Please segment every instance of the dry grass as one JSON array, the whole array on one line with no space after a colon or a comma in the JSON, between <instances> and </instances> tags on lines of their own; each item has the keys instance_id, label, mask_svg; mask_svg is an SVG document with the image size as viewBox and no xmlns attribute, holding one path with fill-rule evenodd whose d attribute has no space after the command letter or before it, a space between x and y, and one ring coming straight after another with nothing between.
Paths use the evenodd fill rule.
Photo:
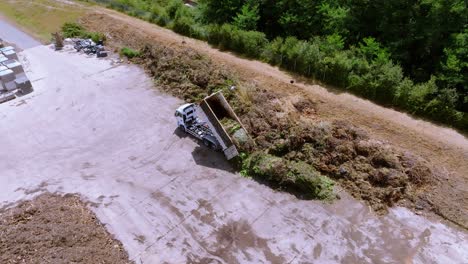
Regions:
<instances>
[{"instance_id":1,"label":"dry grass","mask_svg":"<svg viewBox=\"0 0 468 264\"><path fill-rule=\"evenodd\" d=\"M38 39L45 43L49 43L51 39L51 33L58 31L65 22L71 22L75 21L86 13L88 5L67 0L2 0L0 3L0 14L19 26L27 32L33 35Z\"/></svg>"},{"instance_id":2,"label":"dry grass","mask_svg":"<svg viewBox=\"0 0 468 264\"><path fill-rule=\"evenodd\" d=\"M254 84L244 84L237 87L238 91L239 100L241 100L245 105L250 106L252 105L255 88Z\"/></svg>"}]
</instances>

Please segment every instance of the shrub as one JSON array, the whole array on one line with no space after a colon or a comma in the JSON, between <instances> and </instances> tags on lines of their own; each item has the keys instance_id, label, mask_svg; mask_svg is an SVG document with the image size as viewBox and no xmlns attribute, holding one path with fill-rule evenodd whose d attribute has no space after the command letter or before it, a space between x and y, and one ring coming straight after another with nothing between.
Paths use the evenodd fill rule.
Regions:
<instances>
[{"instance_id":1,"label":"shrub","mask_svg":"<svg viewBox=\"0 0 468 264\"><path fill-rule=\"evenodd\" d=\"M259 58L262 51L264 47L268 42L264 33L255 31L233 30L233 45L232 49L253 58Z\"/></svg>"},{"instance_id":2,"label":"shrub","mask_svg":"<svg viewBox=\"0 0 468 264\"><path fill-rule=\"evenodd\" d=\"M282 46L284 41L282 37L277 37L272 41L266 44L261 56L262 59L271 64L276 65L281 64L282 60L281 48Z\"/></svg>"},{"instance_id":3,"label":"shrub","mask_svg":"<svg viewBox=\"0 0 468 264\"><path fill-rule=\"evenodd\" d=\"M457 127L465 131L468 131L468 113L461 113L460 111L460 113L462 116L460 120L455 124L456 126Z\"/></svg>"},{"instance_id":4,"label":"shrub","mask_svg":"<svg viewBox=\"0 0 468 264\"><path fill-rule=\"evenodd\" d=\"M125 47L120 50L120 55L123 56L127 57L127 58L131 59L135 57L139 57L141 54L140 52L127 47Z\"/></svg>"},{"instance_id":5,"label":"shrub","mask_svg":"<svg viewBox=\"0 0 468 264\"><path fill-rule=\"evenodd\" d=\"M232 36L233 32L235 29L234 27L228 24L225 24L220 27L218 33L217 31L218 37L216 38L220 41L217 43L216 44L222 49L232 48L233 44L232 43Z\"/></svg>"},{"instance_id":6,"label":"shrub","mask_svg":"<svg viewBox=\"0 0 468 264\"><path fill-rule=\"evenodd\" d=\"M186 17L181 17L174 20L172 27L172 29L177 33L187 36L192 36L192 29L191 25L193 24L193 21Z\"/></svg>"},{"instance_id":7,"label":"shrub","mask_svg":"<svg viewBox=\"0 0 468 264\"><path fill-rule=\"evenodd\" d=\"M104 34L96 32L86 32L80 37L84 38L88 38L91 39L95 42L97 43L97 42L101 41L105 42L106 40L106 36Z\"/></svg>"},{"instance_id":8,"label":"shrub","mask_svg":"<svg viewBox=\"0 0 468 264\"><path fill-rule=\"evenodd\" d=\"M357 74L353 73L348 77L348 89L349 89L362 96L382 103L392 103L398 86L403 80L403 75L401 67L393 65L390 61L382 65L375 63L373 63L364 70Z\"/></svg>"},{"instance_id":9,"label":"shrub","mask_svg":"<svg viewBox=\"0 0 468 264\"><path fill-rule=\"evenodd\" d=\"M86 33L86 32L82 26L76 23L69 22L65 22L67 23L64 23L61 29L65 38L69 38L80 37L84 34Z\"/></svg>"},{"instance_id":10,"label":"shrub","mask_svg":"<svg viewBox=\"0 0 468 264\"><path fill-rule=\"evenodd\" d=\"M259 58L265 46L267 45L268 41L264 33L259 32L255 31L248 31L237 29L236 27L229 24L225 24L221 26L213 25L208 26L208 35L207 39L210 44L217 45L221 49L229 49L248 56L254 58Z\"/></svg>"},{"instance_id":11,"label":"shrub","mask_svg":"<svg viewBox=\"0 0 468 264\"><path fill-rule=\"evenodd\" d=\"M211 24L207 26L206 25L207 35L207 42L210 44L214 45L218 45L220 42L220 35L219 30L220 32L220 26L216 24Z\"/></svg>"},{"instance_id":12,"label":"shrub","mask_svg":"<svg viewBox=\"0 0 468 264\"><path fill-rule=\"evenodd\" d=\"M405 109L409 109L410 108L409 101L409 97L411 93L411 91L414 87L414 82L407 78L405 78L396 86L395 93L393 101L394 104L400 107Z\"/></svg>"},{"instance_id":13,"label":"shrub","mask_svg":"<svg viewBox=\"0 0 468 264\"><path fill-rule=\"evenodd\" d=\"M95 42L101 41L105 41L106 40L106 36L104 34L96 32L89 32L85 30L82 26L76 23L66 22L62 27L63 36L66 38L87 38L91 39Z\"/></svg>"},{"instance_id":14,"label":"shrub","mask_svg":"<svg viewBox=\"0 0 468 264\"><path fill-rule=\"evenodd\" d=\"M160 26L164 27L169 24L170 20L170 18L166 12L164 11L163 11L154 19L156 24L158 24Z\"/></svg>"},{"instance_id":15,"label":"shrub","mask_svg":"<svg viewBox=\"0 0 468 264\"><path fill-rule=\"evenodd\" d=\"M352 61L349 52L345 51L337 51L334 53L324 57L322 63L322 68L319 70L321 75L321 79L326 82L341 87L346 87L348 83L348 77L352 69Z\"/></svg>"},{"instance_id":16,"label":"shrub","mask_svg":"<svg viewBox=\"0 0 468 264\"><path fill-rule=\"evenodd\" d=\"M110 2L108 6L109 8L114 9L121 12L125 12L125 13L129 11L130 7L128 4L121 3L115 2Z\"/></svg>"},{"instance_id":17,"label":"shrub","mask_svg":"<svg viewBox=\"0 0 468 264\"><path fill-rule=\"evenodd\" d=\"M166 7L166 11L169 17L172 19L176 18L176 15L180 9L185 8L184 4L182 0L170 0Z\"/></svg>"}]
</instances>

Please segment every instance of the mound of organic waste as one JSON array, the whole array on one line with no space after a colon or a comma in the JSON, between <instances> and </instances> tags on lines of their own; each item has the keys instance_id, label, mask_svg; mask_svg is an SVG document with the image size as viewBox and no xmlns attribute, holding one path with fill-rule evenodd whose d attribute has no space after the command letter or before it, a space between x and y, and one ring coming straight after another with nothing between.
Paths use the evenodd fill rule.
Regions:
<instances>
[{"instance_id":1,"label":"mound of organic waste","mask_svg":"<svg viewBox=\"0 0 468 264\"><path fill-rule=\"evenodd\" d=\"M311 165L319 171L335 179L355 197L367 201L375 211L385 212L388 207L403 198L412 198L418 188L424 186L432 180L432 172L428 163L408 153L401 151L381 142L370 139L366 132L355 127L344 121L306 121L297 117L296 111L300 112L301 109L292 110L283 110L285 104L278 100L278 95L256 91L255 99L249 112L241 116L241 120L257 143L258 147L272 155L276 156L291 162L303 162ZM300 103L310 109L314 103L308 104Z\"/></svg>"},{"instance_id":2,"label":"mound of organic waste","mask_svg":"<svg viewBox=\"0 0 468 264\"><path fill-rule=\"evenodd\" d=\"M43 194L30 201L22 202L15 207L5 210L0 210L0 263L123 263L130 263L128 256L121 243L113 238L95 216L77 196L71 195L62 196L49 194Z\"/></svg>"},{"instance_id":3,"label":"mound of organic waste","mask_svg":"<svg viewBox=\"0 0 468 264\"><path fill-rule=\"evenodd\" d=\"M366 132L355 127L345 121L336 121L304 120L301 116L315 114L314 102L305 98L291 102L292 107L287 107L288 103L283 101L281 94L253 87L246 89L250 96L245 96L245 87L240 83L236 83L239 88L230 90L226 84L233 82L236 78L228 74L224 68L214 64L207 58L190 49L180 51L156 45L147 45L142 49L140 61L154 76L157 83L162 89L188 101L195 102L216 91L221 89L239 116L257 145L249 145L249 149L243 149L249 157L244 159L243 171L272 183L280 188L297 193L302 192L301 197L318 198L332 198L331 189L333 185L319 177L309 176L321 173L335 179L355 197L367 201L372 208L379 212L385 212L387 208L404 198L413 199L416 190L431 181L432 171L426 162L410 154L398 150L384 143L370 139ZM242 128L234 119L225 118L220 121L228 133L232 136ZM292 166L298 163L312 165L313 173L296 175ZM317 185L318 192L313 189L312 185Z\"/></svg>"},{"instance_id":4,"label":"mound of organic waste","mask_svg":"<svg viewBox=\"0 0 468 264\"><path fill-rule=\"evenodd\" d=\"M221 68L214 67L210 61L191 49L187 49L182 52L177 52L172 49L153 45L146 45L141 51L141 55L139 61L154 77L156 82L163 90L172 94L189 102L198 102L208 95L224 87L228 86L231 81L228 76L227 72Z\"/></svg>"}]
</instances>

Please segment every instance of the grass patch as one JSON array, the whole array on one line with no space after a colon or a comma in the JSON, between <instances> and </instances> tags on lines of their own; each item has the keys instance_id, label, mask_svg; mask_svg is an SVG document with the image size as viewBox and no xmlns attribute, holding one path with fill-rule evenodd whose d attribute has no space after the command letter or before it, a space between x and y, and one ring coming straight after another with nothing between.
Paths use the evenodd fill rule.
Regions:
<instances>
[{"instance_id":1,"label":"grass patch","mask_svg":"<svg viewBox=\"0 0 468 264\"><path fill-rule=\"evenodd\" d=\"M0 13L8 19L15 23L44 43L49 43L51 40L51 33L60 31L62 25L67 22L73 22L86 13L86 4L71 4L63 2L51 0L18 1L8 0L4 0L0 2Z\"/></svg>"},{"instance_id":2,"label":"grass patch","mask_svg":"<svg viewBox=\"0 0 468 264\"><path fill-rule=\"evenodd\" d=\"M125 47L120 50L120 56L124 56L128 58L129 59L135 58L136 57L140 57L141 55L141 53L140 52L130 48L126 47Z\"/></svg>"},{"instance_id":3,"label":"grass patch","mask_svg":"<svg viewBox=\"0 0 468 264\"><path fill-rule=\"evenodd\" d=\"M61 29L64 37L67 38L78 38L91 39L95 42L101 41L105 41L107 37L103 34L98 32L89 32L85 30L82 26L76 23L72 22L65 22Z\"/></svg>"}]
</instances>

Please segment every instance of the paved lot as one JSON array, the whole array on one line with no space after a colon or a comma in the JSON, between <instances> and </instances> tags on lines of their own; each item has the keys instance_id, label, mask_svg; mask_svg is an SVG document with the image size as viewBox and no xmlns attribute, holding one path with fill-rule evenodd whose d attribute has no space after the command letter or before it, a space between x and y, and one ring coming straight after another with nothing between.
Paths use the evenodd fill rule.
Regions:
<instances>
[{"instance_id":1,"label":"paved lot","mask_svg":"<svg viewBox=\"0 0 468 264\"><path fill-rule=\"evenodd\" d=\"M221 155L199 146L198 142L177 132L173 112L182 101L156 92L150 79L138 67L126 65L113 65L110 60L101 60L70 52L56 52L44 45L23 51L21 58L35 89L34 93L0 105L0 206L7 206L21 199L27 199L46 190L79 193L89 200L98 217L123 244L137 263L297 263L356 263L360 262L391 263L461 263L468 258L467 234L436 222L431 222L402 208L394 210L386 217L376 217L364 206L343 194L344 199L331 205L313 201L302 201L290 195L273 191L267 187L233 173Z\"/></svg>"}]
</instances>

